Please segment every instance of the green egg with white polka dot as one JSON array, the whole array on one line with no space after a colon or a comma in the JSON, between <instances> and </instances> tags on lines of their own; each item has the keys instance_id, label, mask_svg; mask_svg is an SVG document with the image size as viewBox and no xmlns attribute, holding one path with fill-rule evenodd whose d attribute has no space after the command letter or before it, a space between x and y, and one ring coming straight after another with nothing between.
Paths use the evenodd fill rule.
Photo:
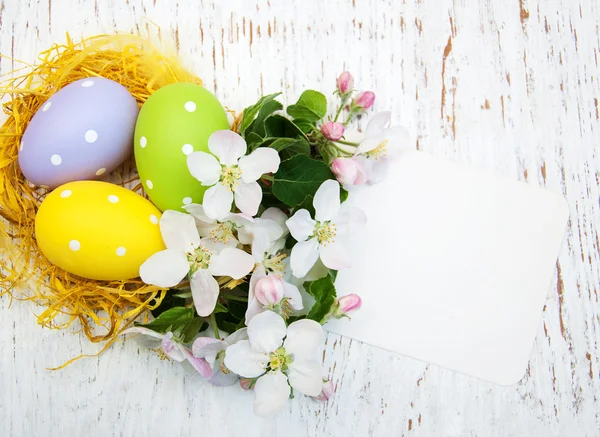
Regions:
<instances>
[{"instance_id":1,"label":"green egg with white polka dot","mask_svg":"<svg viewBox=\"0 0 600 437\"><path fill-rule=\"evenodd\" d=\"M208 187L202 186L198 180L191 176L187 166L187 155L196 151L208 152L208 139L214 131L230 129L224 108L213 94L201 86L189 83L177 83L162 87L151 95L141 108L135 130L134 148L136 164L141 182L150 199L162 212L168 209L182 211L185 205L193 203L202 203L204 193Z\"/></svg>"}]
</instances>

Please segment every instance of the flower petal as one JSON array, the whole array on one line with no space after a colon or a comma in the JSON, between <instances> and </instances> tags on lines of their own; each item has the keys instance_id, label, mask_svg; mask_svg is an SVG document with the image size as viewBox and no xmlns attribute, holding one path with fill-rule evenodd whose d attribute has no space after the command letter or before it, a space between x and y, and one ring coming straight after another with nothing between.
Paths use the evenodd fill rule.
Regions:
<instances>
[{"instance_id":1,"label":"flower petal","mask_svg":"<svg viewBox=\"0 0 600 437\"><path fill-rule=\"evenodd\" d=\"M193 177L200 181L203 186L211 186L215 184L219 181L222 169L221 166L215 157L205 152L194 152L187 156L187 166L189 171Z\"/></svg>"},{"instance_id":2,"label":"flower petal","mask_svg":"<svg viewBox=\"0 0 600 437\"><path fill-rule=\"evenodd\" d=\"M240 181L235 189L235 204L243 214L254 217L257 214L260 203L262 199L262 190L257 182L253 182L247 183Z\"/></svg>"},{"instance_id":3,"label":"flower petal","mask_svg":"<svg viewBox=\"0 0 600 437\"><path fill-rule=\"evenodd\" d=\"M227 337L226 337L224 341L229 345L235 344L236 343L242 340L248 340L247 328L241 328L233 333Z\"/></svg>"},{"instance_id":4,"label":"flower petal","mask_svg":"<svg viewBox=\"0 0 600 437\"><path fill-rule=\"evenodd\" d=\"M196 219L203 223L208 224L213 224L217 221L211 218L206 215L204 208L201 204L190 204L182 207Z\"/></svg>"},{"instance_id":5,"label":"flower petal","mask_svg":"<svg viewBox=\"0 0 600 437\"><path fill-rule=\"evenodd\" d=\"M207 270L203 269L200 269L192 275L190 282L193 300L197 312L199 316L204 317L208 316L214 311L219 293L219 286L217 282Z\"/></svg>"},{"instance_id":6,"label":"flower petal","mask_svg":"<svg viewBox=\"0 0 600 437\"><path fill-rule=\"evenodd\" d=\"M319 257L318 242L316 238L312 238L308 240L296 243L292 249L290 260L290 265L293 275L298 278L304 277L314 265Z\"/></svg>"},{"instance_id":7,"label":"flower petal","mask_svg":"<svg viewBox=\"0 0 600 437\"><path fill-rule=\"evenodd\" d=\"M160 229L163 240L167 248L183 252L187 252L199 245L200 240L194 218L189 214L184 213L172 210L167 210L162 215L160 221Z\"/></svg>"},{"instance_id":8,"label":"flower petal","mask_svg":"<svg viewBox=\"0 0 600 437\"><path fill-rule=\"evenodd\" d=\"M289 299L289 303L293 309L298 311L303 309L302 297L298 289L298 287L290 283L283 281L284 297Z\"/></svg>"},{"instance_id":9,"label":"flower petal","mask_svg":"<svg viewBox=\"0 0 600 437\"><path fill-rule=\"evenodd\" d=\"M312 359L310 360L294 360L289 366L289 384L296 390L310 396L318 396L321 392L323 384L321 363L317 360Z\"/></svg>"},{"instance_id":10,"label":"flower petal","mask_svg":"<svg viewBox=\"0 0 600 437\"><path fill-rule=\"evenodd\" d=\"M282 235L286 235L289 232L286 225L286 221L288 217L281 209L274 207L270 207L265 210L261 216L261 219L271 220L275 222L280 226L283 231Z\"/></svg>"},{"instance_id":11,"label":"flower petal","mask_svg":"<svg viewBox=\"0 0 600 437\"><path fill-rule=\"evenodd\" d=\"M288 327L287 336L284 342L284 347L288 353L292 354L295 360L301 360L313 358L321 344L323 331L321 325L316 321L308 319L303 319L293 323Z\"/></svg>"},{"instance_id":12,"label":"flower petal","mask_svg":"<svg viewBox=\"0 0 600 437\"><path fill-rule=\"evenodd\" d=\"M254 413L260 417L268 417L283 409L288 402L291 391L286 376L278 371L276 372L270 372L258 379L254 389L255 393L254 408Z\"/></svg>"},{"instance_id":13,"label":"flower petal","mask_svg":"<svg viewBox=\"0 0 600 437\"><path fill-rule=\"evenodd\" d=\"M210 273L215 276L227 276L236 279L241 279L251 272L255 265L255 260L251 255L239 249L235 248L227 247L220 252L219 254L211 256L209 268Z\"/></svg>"},{"instance_id":14,"label":"flower petal","mask_svg":"<svg viewBox=\"0 0 600 437\"><path fill-rule=\"evenodd\" d=\"M361 142L358 146L355 151L355 156L367 153L379 147L384 140L379 136L375 136L377 137L367 138Z\"/></svg>"},{"instance_id":15,"label":"flower petal","mask_svg":"<svg viewBox=\"0 0 600 437\"><path fill-rule=\"evenodd\" d=\"M164 334L159 333L147 328L141 327L133 327L125 330L120 333L120 335L133 334L141 334L159 339L163 340Z\"/></svg>"},{"instance_id":16,"label":"flower petal","mask_svg":"<svg viewBox=\"0 0 600 437\"><path fill-rule=\"evenodd\" d=\"M189 349L184 347L182 351L184 355L187 360L194 368L199 374L205 378L210 378L213 373L212 368L208 362L203 358L195 357Z\"/></svg>"},{"instance_id":17,"label":"flower petal","mask_svg":"<svg viewBox=\"0 0 600 437\"><path fill-rule=\"evenodd\" d=\"M344 245L339 242L331 243L325 245L319 246L319 250L320 258L324 265L334 270L341 270L350 267L351 263L350 257Z\"/></svg>"},{"instance_id":18,"label":"flower petal","mask_svg":"<svg viewBox=\"0 0 600 437\"><path fill-rule=\"evenodd\" d=\"M258 352L271 353L280 347L286 334L286 324L281 316L271 311L266 311L253 317L248 326L248 337L253 349Z\"/></svg>"},{"instance_id":19,"label":"flower petal","mask_svg":"<svg viewBox=\"0 0 600 437\"><path fill-rule=\"evenodd\" d=\"M242 157L239 161L239 166L242 171L241 177L244 182L248 183L257 181L264 174L277 172L280 164L280 158L278 152L274 149L266 147L259 147L250 154Z\"/></svg>"},{"instance_id":20,"label":"flower petal","mask_svg":"<svg viewBox=\"0 0 600 437\"><path fill-rule=\"evenodd\" d=\"M226 367L231 371L243 377L254 378L263 374L269 359L268 355L265 353L258 353L252 350L250 341L246 340L242 340L227 347L224 362Z\"/></svg>"},{"instance_id":21,"label":"flower petal","mask_svg":"<svg viewBox=\"0 0 600 437\"><path fill-rule=\"evenodd\" d=\"M307 240L313 233L316 225L316 221L312 219L307 209L301 209L296 211L292 217L286 221L286 225L294 239L300 242Z\"/></svg>"},{"instance_id":22,"label":"flower petal","mask_svg":"<svg viewBox=\"0 0 600 437\"><path fill-rule=\"evenodd\" d=\"M203 202L204 212L209 218L218 220L224 218L231 211L231 207L233 200L233 193L226 188L223 184L219 183L210 188L204 193Z\"/></svg>"},{"instance_id":23,"label":"flower petal","mask_svg":"<svg viewBox=\"0 0 600 437\"><path fill-rule=\"evenodd\" d=\"M237 164L238 160L246 153L247 145L244 139L238 134L229 130L221 130L213 133L209 138L208 143L208 147L211 153L217 157L222 165L228 166Z\"/></svg>"},{"instance_id":24,"label":"flower petal","mask_svg":"<svg viewBox=\"0 0 600 437\"><path fill-rule=\"evenodd\" d=\"M374 115L371 119L367 125L365 132L365 137L368 138L378 135L381 131L389 126L391 121L391 111L383 111Z\"/></svg>"},{"instance_id":25,"label":"flower petal","mask_svg":"<svg viewBox=\"0 0 600 437\"><path fill-rule=\"evenodd\" d=\"M172 340L173 334L169 331L163 338L161 344L162 349L166 356L172 360L177 362L181 362L185 360L185 356L182 349L185 347L177 343Z\"/></svg>"},{"instance_id":26,"label":"flower petal","mask_svg":"<svg viewBox=\"0 0 600 437\"><path fill-rule=\"evenodd\" d=\"M313 203L315 210L315 220L319 222L334 220L340 208L340 186L338 181L329 179L323 182L317 191L314 198Z\"/></svg>"},{"instance_id":27,"label":"flower petal","mask_svg":"<svg viewBox=\"0 0 600 437\"><path fill-rule=\"evenodd\" d=\"M207 337L198 337L194 342L192 346L192 351L194 356L199 358L212 357L214 358L219 352L226 349L228 345L225 341L219 339Z\"/></svg>"},{"instance_id":28,"label":"flower petal","mask_svg":"<svg viewBox=\"0 0 600 437\"><path fill-rule=\"evenodd\" d=\"M263 261L264 257L271 245L273 241L270 237L267 229L258 227L253 229L253 239L251 248L252 254L257 263L261 263Z\"/></svg>"},{"instance_id":29,"label":"flower petal","mask_svg":"<svg viewBox=\"0 0 600 437\"><path fill-rule=\"evenodd\" d=\"M189 271L190 267L185 253L170 249L155 253L142 264L139 271L141 279L144 283L166 288L175 286L184 278Z\"/></svg>"}]
</instances>

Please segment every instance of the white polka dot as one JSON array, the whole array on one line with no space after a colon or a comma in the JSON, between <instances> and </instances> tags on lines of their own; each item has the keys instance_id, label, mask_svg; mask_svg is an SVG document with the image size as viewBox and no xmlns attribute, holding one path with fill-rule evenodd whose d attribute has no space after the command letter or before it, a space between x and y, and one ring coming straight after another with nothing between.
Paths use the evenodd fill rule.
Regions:
<instances>
[{"instance_id":1,"label":"white polka dot","mask_svg":"<svg viewBox=\"0 0 600 437\"><path fill-rule=\"evenodd\" d=\"M116 251L117 256L123 257L126 253L126 248L124 247L118 247Z\"/></svg>"},{"instance_id":2,"label":"white polka dot","mask_svg":"<svg viewBox=\"0 0 600 437\"><path fill-rule=\"evenodd\" d=\"M44 112L48 110L48 108L49 110L52 104L52 102L48 101L50 102L48 102L42 107L42 111Z\"/></svg>"},{"instance_id":3,"label":"white polka dot","mask_svg":"<svg viewBox=\"0 0 600 437\"><path fill-rule=\"evenodd\" d=\"M116 203L119 202L119 198L115 195L109 195L108 197L108 201L112 203Z\"/></svg>"},{"instance_id":4,"label":"white polka dot","mask_svg":"<svg viewBox=\"0 0 600 437\"><path fill-rule=\"evenodd\" d=\"M67 189L67 190L62 191L60 195L62 199L63 198L67 198L71 196L72 195L72 191Z\"/></svg>"},{"instance_id":5,"label":"white polka dot","mask_svg":"<svg viewBox=\"0 0 600 437\"><path fill-rule=\"evenodd\" d=\"M151 180L147 180L146 183L146 185L148 189L152 189L153 188L153 184Z\"/></svg>"},{"instance_id":6,"label":"white polka dot","mask_svg":"<svg viewBox=\"0 0 600 437\"><path fill-rule=\"evenodd\" d=\"M182 148L182 152L186 155L187 155L191 154L194 150L193 146L190 144L184 144Z\"/></svg>"},{"instance_id":7,"label":"white polka dot","mask_svg":"<svg viewBox=\"0 0 600 437\"><path fill-rule=\"evenodd\" d=\"M108 169L104 168L99 168L101 169L97 170L96 175L99 176L103 175L106 171Z\"/></svg>"},{"instance_id":8,"label":"white polka dot","mask_svg":"<svg viewBox=\"0 0 600 437\"><path fill-rule=\"evenodd\" d=\"M94 82L91 80L87 80L81 83L82 88L83 87L90 87L94 85Z\"/></svg>"},{"instance_id":9,"label":"white polka dot","mask_svg":"<svg viewBox=\"0 0 600 437\"><path fill-rule=\"evenodd\" d=\"M140 139L140 147L145 148L147 144L147 140L145 136L142 136Z\"/></svg>"},{"instance_id":10,"label":"white polka dot","mask_svg":"<svg viewBox=\"0 0 600 437\"><path fill-rule=\"evenodd\" d=\"M187 101L184 106L186 110L186 111L190 112L194 112L196 110L196 106L195 102L191 101Z\"/></svg>"},{"instance_id":11,"label":"white polka dot","mask_svg":"<svg viewBox=\"0 0 600 437\"><path fill-rule=\"evenodd\" d=\"M183 203L184 205L188 205L192 203L192 198L190 197L186 197L183 199Z\"/></svg>"},{"instance_id":12,"label":"white polka dot","mask_svg":"<svg viewBox=\"0 0 600 437\"><path fill-rule=\"evenodd\" d=\"M152 213L149 217L151 223L155 225L159 223L159 220L157 216L153 214Z\"/></svg>"},{"instance_id":13,"label":"white polka dot","mask_svg":"<svg viewBox=\"0 0 600 437\"><path fill-rule=\"evenodd\" d=\"M55 154L51 156L51 163L56 166L59 166L62 162L62 158L60 155L56 154Z\"/></svg>"},{"instance_id":14,"label":"white polka dot","mask_svg":"<svg viewBox=\"0 0 600 437\"><path fill-rule=\"evenodd\" d=\"M85 141L88 143L94 143L98 139L98 135L96 131L94 130L87 130L85 134Z\"/></svg>"},{"instance_id":15,"label":"white polka dot","mask_svg":"<svg viewBox=\"0 0 600 437\"><path fill-rule=\"evenodd\" d=\"M79 241L75 240L71 240L69 243L69 246L72 251L76 251L80 250L81 245Z\"/></svg>"}]
</instances>

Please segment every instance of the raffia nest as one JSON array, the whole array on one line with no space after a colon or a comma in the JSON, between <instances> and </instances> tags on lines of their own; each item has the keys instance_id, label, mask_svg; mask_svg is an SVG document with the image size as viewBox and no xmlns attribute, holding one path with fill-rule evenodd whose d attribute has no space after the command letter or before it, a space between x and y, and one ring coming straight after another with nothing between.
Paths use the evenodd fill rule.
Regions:
<instances>
[{"instance_id":1,"label":"raffia nest","mask_svg":"<svg viewBox=\"0 0 600 437\"><path fill-rule=\"evenodd\" d=\"M107 342L101 352L112 343L120 332L137 318L160 305L167 290L143 284L139 279L105 282L86 279L70 274L50 263L39 250L34 233L34 223L37 210L48 191L34 186L23 177L18 164L18 154L21 136L33 116L49 97L68 84L82 78L96 76L111 79L125 86L141 106L154 91L165 85L178 82L190 82L202 84L201 80L184 69L175 58L165 56L144 37L124 35L102 35L73 42L67 34L66 44L56 44L40 54L38 64L11 73L11 77L0 82L0 101L4 101L3 108L8 117L0 129L0 296L7 295L12 299L31 300L44 307L38 318L39 325L54 329L66 328L79 321L81 329L92 343ZM133 162L129 160L109 176L111 182L121 185L143 194Z\"/></svg>"}]
</instances>

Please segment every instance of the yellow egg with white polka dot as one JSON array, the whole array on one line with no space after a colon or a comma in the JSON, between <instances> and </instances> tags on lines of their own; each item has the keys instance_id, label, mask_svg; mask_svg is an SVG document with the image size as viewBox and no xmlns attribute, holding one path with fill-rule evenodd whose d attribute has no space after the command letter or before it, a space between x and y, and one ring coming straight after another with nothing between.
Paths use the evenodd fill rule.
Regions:
<instances>
[{"instance_id":1,"label":"yellow egg with white polka dot","mask_svg":"<svg viewBox=\"0 0 600 437\"><path fill-rule=\"evenodd\" d=\"M65 184L52 191L43 201L36 215L35 228L37 243L42 252L52 263L66 271L85 278L99 280L124 280L139 277L139 267L153 254L165 249L159 227L160 212L152 203L141 196L125 188L104 182L94 181L78 181Z\"/></svg>"}]
</instances>

